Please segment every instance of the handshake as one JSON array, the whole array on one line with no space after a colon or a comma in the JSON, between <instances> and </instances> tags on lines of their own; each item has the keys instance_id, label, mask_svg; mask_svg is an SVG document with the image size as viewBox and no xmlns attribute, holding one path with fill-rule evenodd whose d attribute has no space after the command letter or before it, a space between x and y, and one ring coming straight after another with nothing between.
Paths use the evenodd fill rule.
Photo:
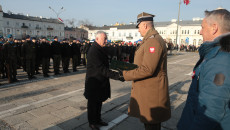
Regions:
<instances>
[{"instance_id":1,"label":"handshake","mask_svg":"<svg viewBox=\"0 0 230 130\"><path fill-rule=\"evenodd\" d=\"M124 77L123 76L122 70L119 69L115 71L110 70L110 75L109 73L110 77L109 75L110 78L115 80L119 80L123 82L125 81Z\"/></svg>"}]
</instances>

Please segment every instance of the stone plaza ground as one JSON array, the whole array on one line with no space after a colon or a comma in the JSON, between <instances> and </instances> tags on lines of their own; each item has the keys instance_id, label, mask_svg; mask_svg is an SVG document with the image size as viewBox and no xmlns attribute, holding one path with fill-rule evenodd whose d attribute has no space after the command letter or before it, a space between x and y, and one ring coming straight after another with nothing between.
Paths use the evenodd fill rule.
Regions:
<instances>
[{"instance_id":1,"label":"stone plaza ground","mask_svg":"<svg viewBox=\"0 0 230 130\"><path fill-rule=\"evenodd\" d=\"M87 114L86 110L87 102L83 95L84 90L85 76L86 71L84 65L77 68L80 71L54 76L52 72L50 78L44 78L42 74L36 75L37 79L28 80L25 73L21 70L18 71L18 78L20 82L9 84L4 80L0 80L1 85L0 88L0 129L4 129L11 130L15 129L20 130L39 130L43 129L52 130L88 130ZM168 56L168 66L169 88L171 104L172 115L171 119L163 123L162 124L162 130L175 130L186 100L187 94L191 81L192 70L199 57L198 53L188 52L178 52L174 51L173 54ZM102 119L109 122L109 126L101 127L102 130L143 130L144 128L143 124L138 119L128 116L127 113L131 89L131 82L123 82L112 80L110 80L111 84L111 98L105 102L104 102L102 110Z\"/></svg>"}]
</instances>

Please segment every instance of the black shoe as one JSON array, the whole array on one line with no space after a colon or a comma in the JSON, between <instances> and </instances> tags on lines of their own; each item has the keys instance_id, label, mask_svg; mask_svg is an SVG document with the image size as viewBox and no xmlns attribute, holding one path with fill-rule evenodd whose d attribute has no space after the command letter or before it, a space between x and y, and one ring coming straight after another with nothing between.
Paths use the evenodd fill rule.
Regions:
<instances>
[{"instance_id":1,"label":"black shoe","mask_svg":"<svg viewBox=\"0 0 230 130\"><path fill-rule=\"evenodd\" d=\"M108 123L104 122L105 121L101 121L97 123L97 125L104 126L108 126Z\"/></svg>"},{"instance_id":2,"label":"black shoe","mask_svg":"<svg viewBox=\"0 0 230 130\"><path fill-rule=\"evenodd\" d=\"M32 76L28 76L28 79L31 80L32 78Z\"/></svg>"},{"instance_id":3,"label":"black shoe","mask_svg":"<svg viewBox=\"0 0 230 130\"><path fill-rule=\"evenodd\" d=\"M19 80L17 79L13 79L13 82L19 82Z\"/></svg>"},{"instance_id":4,"label":"black shoe","mask_svg":"<svg viewBox=\"0 0 230 130\"><path fill-rule=\"evenodd\" d=\"M38 77L32 76L31 77L32 79L36 79Z\"/></svg>"},{"instance_id":5,"label":"black shoe","mask_svg":"<svg viewBox=\"0 0 230 130\"><path fill-rule=\"evenodd\" d=\"M58 72L56 73L55 74L55 75L59 75L61 73Z\"/></svg>"},{"instance_id":6,"label":"black shoe","mask_svg":"<svg viewBox=\"0 0 230 130\"><path fill-rule=\"evenodd\" d=\"M100 130L98 126L94 124L89 124L89 127L93 130Z\"/></svg>"},{"instance_id":7,"label":"black shoe","mask_svg":"<svg viewBox=\"0 0 230 130\"><path fill-rule=\"evenodd\" d=\"M44 74L44 77L49 77L49 75L48 74Z\"/></svg>"},{"instance_id":8,"label":"black shoe","mask_svg":"<svg viewBox=\"0 0 230 130\"><path fill-rule=\"evenodd\" d=\"M36 74L42 74L40 72L36 72Z\"/></svg>"}]
</instances>

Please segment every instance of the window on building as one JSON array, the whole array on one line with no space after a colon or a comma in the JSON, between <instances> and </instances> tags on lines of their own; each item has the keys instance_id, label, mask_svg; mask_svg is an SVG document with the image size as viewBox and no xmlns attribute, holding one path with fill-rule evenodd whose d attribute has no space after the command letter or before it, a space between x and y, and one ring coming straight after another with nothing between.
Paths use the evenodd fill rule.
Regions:
<instances>
[{"instance_id":1,"label":"window on building","mask_svg":"<svg viewBox=\"0 0 230 130\"><path fill-rule=\"evenodd\" d=\"M189 35L189 31L188 29L188 33Z\"/></svg>"},{"instance_id":2,"label":"window on building","mask_svg":"<svg viewBox=\"0 0 230 130\"><path fill-rule=\"evenodd\" d=\"M124 36L126 36L126 33L124 33Z\"/></svg>"},{"instance_id":3,"label":"window on building","mask_svg":"<svg viewBox=\"0 0 230 130\"><path fill-rule=\"evenodd\" d=\"M166 30L164 30L164 34L166 34Z\"/></svg>"},{"instance_id":4,"label":"window on building","mask_svg":"<svg viewBox=\"0 0 230 130\"><path fill-rule=\"evenodd\" d=\"M133 34L129 33L129 37L132 37L132 35Z\"/></svg>"},{"instance_id":5,"label":"window on building","mask_svg":"<svg viewBox=\"0 0 230 130\"><path fill-rule=\"evenodd\" d=\"M20 35L20 30L17 30L17 35Z\"/></svg>"},{"instance_id":6,"label":"window on building","mask_svg":"<svg viewBox=\"0 0 230 130\"><path fill-rule=\"evenodd\" d=\"M196 30L194 30L194 34L196 34Z\"/></svg>"},{"instance_id":7,"label":"window on building","mask_svg":"<svg viewBox=\"0 0 230 130\"><path fill-rule=\"evenodd\" d=\"M60 38L62 36L60 31Z\"/></svg>"},{"instance_id":8,"label":"window on building","mask_svg":"<svg viewBox=\"0 0 230 130\"><path fill-rule=\"evenodd\" d=\"M135 37L139 36L138 35L138 33L135 33Z\"/></svg>"},{"instance_id":9,"label":"window on building","mask_svg":"<svg viewBox=\"0 0 230 130\"><path fill-rule=\"evenodd\" d=\"M7 21L7 25L9 26L9 21Z\"/></svg>"},{"instance_id":10,"label":"window on building","mask_svg":"<svg viewBox=\"0 0 230 130\"><path fill-rule=\"evenodd\" d=\"M41 35L40 34L39 30L38 32L37 30L37 36Z\"/></svg>"},{"instance_id":11,"label":"window on building","mask_svg":"<svg viewBox=\"0 0 230 130\"><path fill-rule=\"evenodd\" d=\"M200 46L203 42L202 38L201 40L200 38L198 43Z\"/></svg>"},{"instance_id":12,"label":"window on building","mask_svg":"<svg viewBox=\"0 0 230 130\"><path fill-rule=\"evenodd\" d=\"M119 31L119 37L121 37L121 33Z\"/></svg>"},{"instance_id":13,"label":"window on building","mask_svg":"<svg viewBox=\"0 0 230 130\"><path fill-rule=\"evenodd\" d=\"M185 43L184 39L181 39L181 44L184 44Z\"/></svg>"},{"instance_id":14,"label":"window on building","mask_svg":"<svg viewBox=\"0 0 230 130\"><path fill-rule=\"evenodd\" d=\"M20 23L16 22L16 26L19 26L19 24Z\"/></svg>"},{"instance_id":15,"label":"window on building","mask_svg":"<svg viewBox=\"0 0 230 130\"><path fill-rule=\"evenodd\" d=\"M199 29L197 33L200 34L200 30Z\"/></svg>"},{"instance_id":16,"label":"window on building","mask_svg":"<svg viewBox=\"0 0 230 130\"><path fill-rule=\"evenodd\" d=\"M186 35L186 31L185 29L185 33Z\"/></svg>"},{"instance_id":17,"label":"window on building","mask_svg":"<svg viewBox=\"0 0 230 130\"><path fill-rule=\"evenodd\" d=\"M196 45L196 39L193 40L193 45Z\"/></svg>"},{"instance_id":18,"label":"window on building","mask_svg":"<svg viewBox=\"0 0 230 130\"><path fill-rule=\"evenodd\" d=\"M11 33L10 29L7 29L7 34L11 34Z\"/></svg>"},{"instance_id":19,"label":"window on building","mask_svg":"<svg viewBox=\"0 0 230 130\"><path fill-rule=\"evenodd\" d=\"M182 34L184 34L184 30L182 30Z\"/></svg>"}]
</instances>

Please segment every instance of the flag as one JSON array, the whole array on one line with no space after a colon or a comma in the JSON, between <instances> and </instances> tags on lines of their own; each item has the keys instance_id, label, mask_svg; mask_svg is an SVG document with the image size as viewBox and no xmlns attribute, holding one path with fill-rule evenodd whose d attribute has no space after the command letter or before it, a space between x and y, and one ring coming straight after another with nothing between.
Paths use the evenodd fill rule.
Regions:
<instances>
[{"instance_id":1,"label":"flag","mask_svg":"<svg viewBox=\"0 0 230 130\"><path fill-rule=\"evenodd\" d=\"M184 4L188 5L190 2L190 0L184 0Z\"/></svg>"},{"instance_id":2,"label":"flag","mask_svg":"<svg viewBox=\"0 0 230 130\"><path fill-rule=\"evenodd\" d=\"M61 22L62 22L64 21L60 18L57 19Z\"/></svg>"}]
</instances>

